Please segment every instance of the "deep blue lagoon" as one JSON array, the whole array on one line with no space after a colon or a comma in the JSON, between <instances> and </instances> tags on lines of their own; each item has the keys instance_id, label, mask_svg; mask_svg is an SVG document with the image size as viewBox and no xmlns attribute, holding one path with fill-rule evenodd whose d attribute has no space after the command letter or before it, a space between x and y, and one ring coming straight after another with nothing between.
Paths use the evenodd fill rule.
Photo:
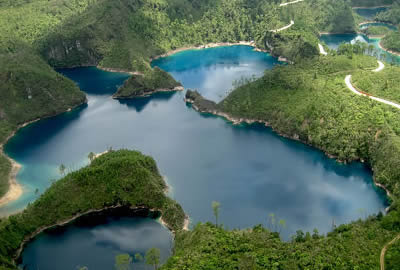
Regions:
<instances>
[{"instance_id":1,"label":"deep blue lagoon","mask_svg":"<svg viewBox=\"0 0 400 270\"><path fill-rule=\"evenodd\" d=\"M192 224L214 220L211 207L211 201L221 201L220 221L228 228L247 228L260 223L266 225L269 213L275 213L278 219L286 219L287 226L281 234L286 240L298 229L312 231L315 227L324 234L332 229L332 223L339 224L352 221L383 210L386 206L384 193L374 186L370 170L361 163L344 165L326 157L322 152L297 142L280 137L270 129L260 125L233 125L222 118L196 112L183 101L184 93L162 93L146 98L120 101L111 99L111 95L128 76L123 74L105 72L94 68L78 68L59 71L77 82L88 95L88 104L68 113L40 121L20 130L4 148L8 154L24 166L18 177L26 191L20 200L0 210L4 214L20 209L37 197L34 192L37 187L41 193L59 176L57 168L62 163L74 170L88 163L87 156L89 152L102 152L110 147L136 149L154 157L162 174L170 186L170 195L180 203L192 220ZM261 75L265 69L270 68L278 62L265 53L254 52L249 46L233 46L183 52L152 63L170 72L187 87L196 88L207 97L217 101L232 87L232 83L244 76ZM66 233L67 240L87 231L85 227ZM31 265L41 263L38 255ZM45 234L52 242L55 236Z\"/></svg>"}]
</instances>

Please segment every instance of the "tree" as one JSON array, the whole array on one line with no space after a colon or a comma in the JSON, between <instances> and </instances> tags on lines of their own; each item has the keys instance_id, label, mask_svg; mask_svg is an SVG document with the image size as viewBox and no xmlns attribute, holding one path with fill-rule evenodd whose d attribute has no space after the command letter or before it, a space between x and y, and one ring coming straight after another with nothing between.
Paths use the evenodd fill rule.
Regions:
<instances>
[{"instance_id":1,"label":"tree","mask_svg":"<svg viewBox=\"0 0 400 270\"><path fill-rule=\"evenodd\" d=\"M91 162L95 159L96 155L92 152L91 152L88 154L88 158L90 161Z\"/></svg>"},{"instance_id":2,"label":"tree","mask_svg":"<svg viewBox=\"0 0 400 270\"><path fill-rule=\"evenodd\" d=\"M279 221L279 232L280 234L282 230L286 228L286 221L282 219L280 220Z\"/></svg>"},{"instance_id":3,"label":"tree","mask_svg":"<svg viewBox=\"0 0 400 270\"><path fill-rule=\"evenodd\" d=\"M275 229L275 215L274 213L270 213L268 217L268 221L267 226L270 230L270 231L274 231Z\"/></svg>"},{"instance_id":4,"label":"tree","mask_svg":"<svg viewBox=\"0 0 400 270\"><path fill-rule=\"evenodd\" d=\"M144 258L143 257L140 253L136 253L134 256L136 262L137 261L139 262L143 261Z\"/></svg>"},{"instance_id":5,"label":"tree","mask_svg":"<svg viewBox=\"0 0 400 270\"><path fill-rule=\"evenodd\" d=\"M129 270L133 260L131 256L128 254L120 254L115 257L115 269L118 270Z\"/></svg>"},{"instance_id":6,"label":"tree","mask_svg":"<svg viewBox=\"0 0 400 270\"><path fill-rule=\"evenodd\" d=\"M220 207L220 203L216 201L213 201L212 203L212 207L213 211L216 221L216 226L218 226L218 222Z\"/></svg>"},{"instance_id":7,"label":"tree","mask_svg":"<svg viewBox=\"0 0 400 270\"><path fill-rule=\"evenodd\" d=\"M64 175L65 173L66 168L64 164L61 164L59 167L59 171L61 175Z\"/></svg>"},{"instance_id":8,"label":"tree","mask_svg":"<svg viewBox=\"0 0 400 270\"><path fill-rule=\"evenodd\" d=\"M160 263L160 249L156 248L152 248L148 250L145 256L146 263L149 265L155 266L154 267L154 269L157 270Z\"/></svg>"},{"instance_id":9,"label":"tree","mask_svg":"<svg viewBox=\"0 0 400 270\"><path fill-rule=\"evenodd\" d=\"M239 270L252 270L256 269L256 263L254 257L253 257L250 255L245 255L239 258Z\"/></svg>"}]
</instances>

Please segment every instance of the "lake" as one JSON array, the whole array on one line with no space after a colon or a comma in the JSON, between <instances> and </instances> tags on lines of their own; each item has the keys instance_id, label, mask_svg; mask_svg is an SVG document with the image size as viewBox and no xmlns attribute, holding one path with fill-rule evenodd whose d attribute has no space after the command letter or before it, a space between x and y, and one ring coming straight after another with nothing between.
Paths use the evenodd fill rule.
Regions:
<instances>
[{"instance_id":1,"label":"lake","mask_svg":"<svg viewBox=\"0 0 400 270\"><path fill-rule=\"evenodd\" d=\"M115 261L115 257L119 254L129 254L133 256L138 253L144 257L147 251L151 248L159 248L162 263L170 256L173 244L173 238L169 230L153 219L141 217L131 217L115 213L104 216L92 216L80 219L72 224L47 231L36 237L34 241L28 243L23 252L20 266L28 269L55 270L78 270L82 267L86 267L89 269L114 269ZM138 270L149 270L154 269L152 266L146 265L144 261L135 261L133 267Z\"/></svg>"},{"instance_id":2,"label":"lake","mask_svg":"<svg viewBox=\"0 0 400 270\"><path fill-rule=\"evenodd\" d=\"M286 139L260 124L235 126L222 118L196 112L183 101L184 93L160 93L151 97L120 101L110 97L128 76L124 74L105 72L92 67L85 68L65 69L59 71L76 82L88 94L88 104L70 112L34 123L20 130L5 147L5 152L24 166L17 177L26 191L21 199L0 210L4 214L18 210L36 198L35 189L39 189L39 194L49 186L52 180L59 178L58 166L62 163L72 170L88 164L87 156L89 152L102 152L110 147L136 149L154 157L162 174L170 186L170 196L177 200L191 218L192 224L214 220L211 206L212 200L221 202L220 221L228 228L245 228L260 224L266 225L269 213L275 213L277 219L285 219L287 227L282 230L283 239L287 239L299 229L311 232L315 227L322 233L330 232L333 223L337 225L383 211L387 204L384 192L374 186L371 172L364 164L358 163L343 165L325 156L322 152L298 142ZM219 101L231 87L234 81L253 74L260 76L265 70L279 63L267 54L253 51L249 46L233 46L183 52L152 62L170 73L186 87L196 88L207 97ZM65 239L78 239L80 233L89 233L86 229L72 229L72 234ZM55 243L59 236L46 236L52 238L44 242Z\"/></svg>"},{"instance_id":3,"label":"lake","mask_svg":"<svg viewBox=\"0 0 400 270\"><path fill-rule=\"evenodd\" d=\"M320 36L320 40L324 42L330 49L337 49L341 43L348 43L355 44L357 41L366 43L371 44L376 48L372 55L376 56L378 58L384 58L384 60L388 62L392 62L398 65L400 64L400 57L382 50L379 46L380 38L369 38L365 35L361 34L324 34Z\"/></svg>"}]
</instances>

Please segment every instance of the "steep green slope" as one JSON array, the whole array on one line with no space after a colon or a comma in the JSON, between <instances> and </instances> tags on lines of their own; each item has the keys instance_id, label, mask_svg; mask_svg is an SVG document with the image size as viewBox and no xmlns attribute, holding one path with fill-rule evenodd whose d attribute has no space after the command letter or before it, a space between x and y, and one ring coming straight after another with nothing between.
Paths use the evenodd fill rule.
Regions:
<instances>
[{"instance_id":1,"label":"steep green slope","mask_svg":"<svg viewBox=\"0 0 400 270\"><path fill-rule=\"evenodd\" d=\"M88 166L67 175L62 179L56 182L37 200L26 208L22 213L14 215L0 221L0 269L17 269L12 261L22 241L37 233L41 229L61 223L88 212L114 207L146 208L160 211L163 219L173 231L182 230L185 216L182 209L177 203L166 196L165 191L166 185L159 173L155 162L151 157L145 156L138 152L125 150L120 150L107 153L97 158Z\"/></svg>"},{"instance_id":2,"label":"steep green slope","mask_svg":"<svg viewBox=\"0 0 400 270\"><path fill-rule=\"evenodd\" d=\"M8 43L6 48L0 48L0 143L2 144L10 134L16 130L19 125L40 118L55 115L77 106L85 102L86 100L85 94L79 90L77 86L70 80L57 73L32 50L27 46L20 43ZM8 190L8 173L10 169L9 161L0 154L0 197Z\"/></svg>"},{"instance_id":3,"label":"steep green slope","mask_svg":"<svg viewBox=\"0 0 400 270\"><path fill-rule=\"evenodd\" d=\"M265 38L270 39L269 30L276 29L288 24L293 19L296 23L297 33L280 33L287 36L284 43L288 48L288 41L294 40L290 53L282 56L289 57L302 49L301 44L305 43L315 47L318 30L325 31L348 32L354 31L355 27L350 7L346 1L314 0L279 8L278 2L273 0L263 1L242 0L232 1L224 0L220 1L210 0L206 1L172 0L145 1L129 0L116 1L108 0L77 0L69 2L58 0L25 2L21 0L14 4L9 2L2 11L0 23L0 36L27 41L40 50L45 57L52 65L59 66L93 65L98 64L105 67L143 71L149 68L148 63L149 58L175 48L212 42L223 42L245 40L255 40L260 48L265 48Z\"/></svg>"}]
</instances>

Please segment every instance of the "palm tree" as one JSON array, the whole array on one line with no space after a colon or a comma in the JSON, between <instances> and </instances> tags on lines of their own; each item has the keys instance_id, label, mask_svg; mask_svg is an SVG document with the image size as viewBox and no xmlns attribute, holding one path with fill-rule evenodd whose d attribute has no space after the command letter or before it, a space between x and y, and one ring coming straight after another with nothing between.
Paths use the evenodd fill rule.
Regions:
<instances>
[{"instance_id":1,"label":"palm tree","mask_svg":"<svg viewBox=\"0 0 400 270\"><path fill-rule=\"evenodd\" d=\"M216 219L216 226L218 226L219 211L220 209L220 203L216 201L213 201L212 203L212 207L214 215Z\"/></svg>"},{"instance_id":2,"label":"palm tree","mask_svg":"<svg viewBox=\"0 0 400 270\"><path fill-rule=\"evenodd\" d=\"M160 249L156 248L152 248L148 250L145 256L146 262L149 266L150 265L154 266L154 269L157 270L158 266L160 262Z\"/></svg>"},{"instance_id":3,"label":"palm tree","mask_svg":"<svg viewBox=\"0 0 400 270\"><path fill-rule=\"evenodd\" d=\"M88 158L90 161L91 162L95 159L96 155L92 152L91 152L88 154Z\"/></svg>"},{"instance_id":4,"label":"palm tree","mask_svg":"<svg viewBox=\"0 0 400 270\"><path fill-rule=\"evenodd\" d=\"M59 171L61 175L64 175L65 173L66 168L64 164L61 164L59 167Z\"/></svg>"}]
</instances>

